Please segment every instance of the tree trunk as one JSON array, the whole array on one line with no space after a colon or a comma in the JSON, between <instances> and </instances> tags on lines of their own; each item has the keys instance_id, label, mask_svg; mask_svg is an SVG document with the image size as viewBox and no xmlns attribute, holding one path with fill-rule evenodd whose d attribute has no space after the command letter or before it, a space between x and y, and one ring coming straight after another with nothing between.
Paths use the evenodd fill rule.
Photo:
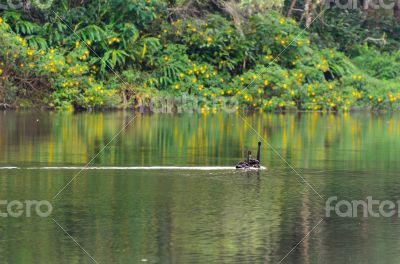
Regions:
<instances>
[{"instance_id":1,"label":"tree trunk","mask_svg":"<svg viewBox=\"0 0 400 264\"><path fill-rule=\"evenodd\" d=\"M297 0L292 0L288 10L287 17L291 17L293 12L294 7L295 7Z\"/></svg>"},{"instance_id":2,"label":"tree trunk","mask_svg":"<svg viewBox=\"0 0 400 264\"><path fill-rule=\"evenodd\" d=\"M357 2L357 5L361 4L361 8L364 20L365 19L366 19L368 15L369 1L370 0L362 0L359 2ZM396 1L398 0L394 0Z\"/></svg>"},{"instance_id":3,"label":"tree trunk","mask_svg":"<svg viewBox=\"0 0 400 264\"><path fill-rule=\"evenodd\" d=\"M393 9L393 13L394 17L396 20L396 21L400 22L400 0L395 0L395 4Z\"/></svg>"},{"instance_id":4,"label":"tree trunk","mask_svg":"<svg viewBox=\"0 0 400 264\"><path fill-rule=\"evenodd\" d=\"M128 105L127 94L126 95L126 91L125 88L122 92L123 101L123 105L122 105L124 109L126 109Z\"/></svg>"},{"instance_id":5,"label":"tree trunk","mask_svg":"<svg viewBox=\"0 0 400 264\"><path fill-rule=\"evenodd\" d=\"M306 28L309 28L311 24L312 20L312 0L306 0L305 3L304 11L303 16L305 20L305 24Z\"/></svg>"},{"instance_id":6,"label":"tree trunk","mask_svg":"<svg viewBox=\"0 0 400 264\"><path fill-rule=\"evenodd\" d=\"M369 4L368 0L363 0L362 5L364 13L365 12L369 11L368 10L368 6Z\"/></svg>"}]
</instances>

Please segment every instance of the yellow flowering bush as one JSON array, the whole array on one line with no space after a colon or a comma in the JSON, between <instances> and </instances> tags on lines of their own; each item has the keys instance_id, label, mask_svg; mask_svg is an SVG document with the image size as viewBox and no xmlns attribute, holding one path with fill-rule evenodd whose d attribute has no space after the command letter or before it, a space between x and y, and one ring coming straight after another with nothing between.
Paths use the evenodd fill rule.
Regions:
<instances>
[{"instance_id":1,"label":"yellow flowering bush","mask_svg":"<svg viewBox=\"0 0 400 264\"><path fill-rule=\"evenodd\" d=\"M45 50L41 50L29 47L24 39L19 35L11 31L2 19L0 30L0 44L2 48L0 52L0 93L7 99L12 100L13 96L25 97L24 102L28 101L32 98L38 98L38 95L43 95L41 101L49 107L66 110L72 110L78 108L94 108L104 106L107 102L108 98L114 94L113 90L105 92L107 89L102 83L95 80L89 64L83 61L78 60L77 56L74 52L64 55L62 50L49 48ZM20 89L18 93L9 93L16 88ZM29 106L24 104L16 105L17 106Z\"/></svg>"},{"instance_id":2,"label":"yellow flowering bush","mask_svg":"<svg viewBox=\"0 0 400 264\"><path fill-rule=\"evenodd\" d=\"M35 20L20 12L0 12L0 97L15 106L38 104L61 110L102 108L112 106L136 106L157 97L185 97L197 102L202 112L216 112L228 101L239 103L239 109L274 111L298 110L321 111L345 111L361 109L396 109L400 100L400 84L398 74L400 70L400 52L385 53L366 45L352 45L352 51L345 53L329 47L344 45L325 45L322 33L308 34L297 22L274 11L256 12L237 21L219 11L208 10L195 16L171 11L167 2L158 0L118 1L110 0L107 5L99 5L99 1L83 1L79 7L71 7L71 15L65 13L61 15L64 19L50 19L39 11Z\"/></svg>"}]
</instances>

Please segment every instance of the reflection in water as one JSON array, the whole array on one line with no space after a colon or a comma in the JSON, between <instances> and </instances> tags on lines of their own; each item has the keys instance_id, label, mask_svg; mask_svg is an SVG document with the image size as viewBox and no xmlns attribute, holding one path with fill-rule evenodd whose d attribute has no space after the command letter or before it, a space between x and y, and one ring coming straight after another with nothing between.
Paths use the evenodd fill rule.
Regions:
<instances>
[{"instance_id":1,"label":"reflection in water","mask_svg":"<svg viewBox=\"0 0 400 264\"><path fill-rule=\"evenodd\" d=\"M94 165L151 166L180 165L185 166L233 165L244 157L246 149L254 149L257 145L258 138L251 129L243 123L238 115L200 115L188 114L179 116L167 115L141 115L100 155L93 161ZM313 113L305 114L256 115L249 117L249 121L271 145L278 149L282 156L295 162L297 167L314 167L320 165L324 168L340 160L353 168L367 165L363 161L374 160L369 165L384 168L395 166L396 152L399 143L396 139L400 134L399 120L390 116L374 115L332 115ZM90 114L84 113L77 114L61 113L30 113L4 112L0 117L1 132L0 137L0 165L9 166L26 164L57 165L85 165L97 152L101 150L131 117L133 113L119 112ZM261 160L267 165L277 158L272 151L264 146ZM370 149L375 151L364 151Z\"/></svg>"},{"instance_id":2,"label":"reflection in water","mask_svg":"<svg viewBox=\"0 0 400 264\"><path fill-rule=\"evenodd\" d=\"M262 163L269 169L257 172L215 170L207 171L169 170L88 170L83 172L60 195L54 203L53 217L100 263L140 263L143 258L151 263L277 263L324 217L324 202L264 144L262 151ZM259 114L248 117L249 123L325 197L336 195L341 199L364 199L367 195L379 199L400 199L398 169L400 120L398 115L326 114L307 113L303 114ZM223 114L207 115L183 114L179 115L141 115L92 162L91 166L232 166L243 159L246 149L256 149L258 138L237 114L227 115ZM0 167L14 166L27 167L83 166L100 151L132 116L130 112L116 112L87 114L4 112L0 114ZM326 219L282 263L399 263L400 255L396 251L400 229L397 219L341 219L333 217ZM1 263L91 263L90 258L61 230L49 219L31 218L0 218L0 249ZM0 200L51 199L79 170L13 170L0 170Z\"/></svg>"}]
</instances>

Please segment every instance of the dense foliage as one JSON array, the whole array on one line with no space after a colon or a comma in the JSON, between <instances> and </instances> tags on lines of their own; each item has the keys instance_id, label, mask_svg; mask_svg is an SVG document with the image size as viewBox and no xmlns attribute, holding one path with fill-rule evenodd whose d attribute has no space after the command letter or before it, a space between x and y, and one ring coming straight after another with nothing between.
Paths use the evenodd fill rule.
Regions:
<instances>
[{"instance_id":1,"label":"dense foliage","mask_svg":"<svg viewBox=\"0 0 400 264\"><path fill-rule=\"evenodd\" d=\"M29 10L8 10L0 12L0 96L2 104L13 107L26 107L38 105L61 110L88 109L111 107L143 107L144 103L160 102L160 98L182 98L193 103L199 111L217 111L222 107L237 102L236 107L253 110L341 110L364 109L395 109L400 95L400 84L397 74L400 69L400 59L398 35L399 27L390 19L374 21L356 15L349 17L342 12L334 9L327 11L323 20L316 21L308 31L304 30L302 22L282 15L279 2L251 9L246 1L234 7L243 14L235 16L213 2L202 1L196 12L196 6L186 7L184 3L174 3L157 0L69 1L62 0L45 10L32 4Z\"/></svg>"}]
</instances>

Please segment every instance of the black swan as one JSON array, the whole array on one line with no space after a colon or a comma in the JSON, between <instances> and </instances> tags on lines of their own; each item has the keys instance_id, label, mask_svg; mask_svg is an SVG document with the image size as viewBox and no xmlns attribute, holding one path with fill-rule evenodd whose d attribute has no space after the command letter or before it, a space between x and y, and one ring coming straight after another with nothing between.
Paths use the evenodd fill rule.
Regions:
<instances>
[{"instance_id":1,"label":"black swan","mask_svg":"<svg viewBox=\"0 0 400 264\"><path fill-rule=\"evenodd\" d=\"M257 159L252 159L251 155L251 151L248 151L247 154L247 159L244 161L239 162L236 166L236 169L243 169L256 168L260 168L260 152L261 142L258 142L257 157Z\"/></svg>"}]
</instances>

